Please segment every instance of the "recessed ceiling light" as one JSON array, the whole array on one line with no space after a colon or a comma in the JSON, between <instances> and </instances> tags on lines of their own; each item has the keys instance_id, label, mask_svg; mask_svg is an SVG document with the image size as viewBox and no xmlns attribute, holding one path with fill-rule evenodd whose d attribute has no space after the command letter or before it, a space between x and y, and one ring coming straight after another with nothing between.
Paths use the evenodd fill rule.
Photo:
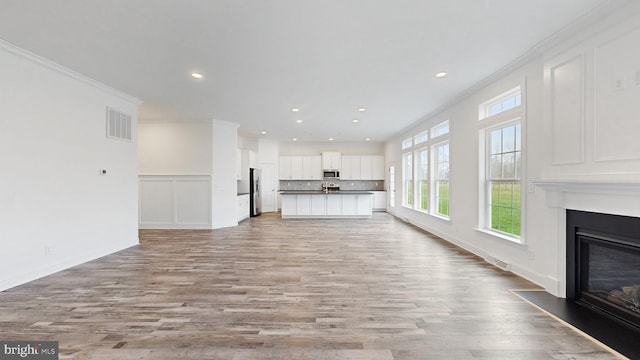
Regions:
<instances>
[{"instance_id":1,"label":"recessed ceiling light","mask_svg":"<svg viewBox=\"0 0 640 360\"><path fill-rule=\"evenodd\" d=\"M359 107L358 110L360 112L364 112L366 109L363 107Z\"/></svg>"},{"instance_id":2,"label":"recessed ceiling light","mask_svg":"<svg viewBox=\"0 0 640 360\"><path fill-rule=\"evenodd\" d=\"M292 141L297 141L297 138L293 138Z\"/></svg>"},{"instance_id":3,"label":"recessed ceiling light","mask_svg":"<svg viewBox=\"0 0 640 360\"><path fill-rule=\"evenodd\" d=\"M290 110L293 112L298 112L299 110L300 109L295 107Z\"/></svg>"},{"instance_id":4,"label":"recessed ceiling light","mask_svg":"<svg viewBox=\"0 0 640 360\"><path fill-rule=\"evenodd\" d=\"M203 75L199 73L195 73L195 72L191 74L192 77L196 79L202 79L203 77Z\"/></svg>"},{"instance_id":5,"label":"recessed ceiling light","mask_svg":"<svg viewBox=\"0 0 640 360\"><path fill-rule=\"evenodd\" d=\"M438 72L435 76L439 78L445 77L448 74L445 72Z\"/></svg>"},{"instance_id":6,"label":"recessed ceiling light","mask_svg":"<svg viewBox=\"0 0 640 360\"><path fill-rule=\"evenodd\" d=\"M365 138L366 141L370 141L372 139L370 138Z\"/></svg>"},{"instance_id":7,"label":"recessed ceiling light","mask_svg":"<svg viewBox=\"0 0 640 360\"><path fill-rule=\"evenodd\" d=\"M334 138L329 138L329 141L334 141Z\"/></svg>"},{"instance_id":8,"label":"recessed ceiling light","mask_svg":"<svg viewBox=\"0 0 640 360\"><path fill-rule=\"evenodd\" d=\"M357 119L353 119L352 121L353 123L357 123L360 121Z\"/></svg>"},{"instance_id":9,"label":"recessed ceiling light","mask_svg":"<svg viewBox=\"0 0 640 360\"><path fill-rule=\"evenodd\" d=\"M295 121L298 123L302 123L304 121L300 119L299 119Z\"/></svg>"},{"instance_id":10,"label":"recessed ceiling light","mask_svg":"<svg viewBox=\"0 0 640 360\"><path fill-rule=\"evenodd\" d=\"M261 131L262 136L263 135L266 135L268 133L265 131Z\"/></svg>"}]
</instances>

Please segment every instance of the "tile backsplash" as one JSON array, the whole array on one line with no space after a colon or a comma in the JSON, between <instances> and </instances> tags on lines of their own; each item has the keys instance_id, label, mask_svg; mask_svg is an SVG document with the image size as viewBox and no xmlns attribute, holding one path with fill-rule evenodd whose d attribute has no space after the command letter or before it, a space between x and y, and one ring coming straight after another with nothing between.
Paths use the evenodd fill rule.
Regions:
<instances>
[{"instance_id":1,"label":"tile backsplash","mask_svg":"<svg viewBox=\"0 0 640 360\"><path fill-rule=\"evenodd\" d=\"M384 186L384 180L336 180L330 182L339 185L341 190L352 190L375 191L381 191L386 190ZM321 190L323 189L322 185L325 181L311 180L280 180L279 184L281 191L294 190Z\"/></svg>"}]
</instances>

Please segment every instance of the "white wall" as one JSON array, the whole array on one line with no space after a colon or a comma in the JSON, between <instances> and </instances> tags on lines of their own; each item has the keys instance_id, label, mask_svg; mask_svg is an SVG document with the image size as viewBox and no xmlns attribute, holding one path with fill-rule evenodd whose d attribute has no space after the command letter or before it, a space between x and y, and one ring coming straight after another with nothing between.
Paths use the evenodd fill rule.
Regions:
<instances>
[{"instance_id":1,"label":"white wall","mask_svg":"<svg viewBox=\"0 0 640 360\"><path fill-rule=\"evenodd\" d=\"M147 175L210 175L212 170L212 121L190 121L160 122L141 120L139 124L138 149L139 156L138 165L140 174Z\"/></svg>"},{"instance_id":2,"label":"white wall","mask_svg":"<svg viewBox=\"0 0 640 360\"><path fill-rule=\"evenodd\" d=\"M569 37L562 43L545 49L542 53L509 72L493 79L481 88L461 98L437 115L426 119L387 143L385 151L387 164L395 163L397 190L394 214L488 259L497 259L509 264L510 270L544 287L553 295L564 296L564 209L578 207L585 210L640 216L638 187L628 185L640 183L640 146L636 140L640 135L640 50L637 45L640 40L640 4L634 4L578 33L580 37ZM523 82L526 100L526 117L523 126L523 137L525 149L523 169L523 244L518 244L475 230L479 225L479 146L478 105ZM435 125L446 118L450 119L450 221L445 220L402 207L402 139ZM619 81L623 82L623 89L617 88Z\"/></svg>"},{"instance_id":3,"label":"white wall","mask_svg":"<svg viewBox=\"0 0 640 360\"><path fill-rule=\"evenodd\" d=\"M0 290L8 288L137 244L137 170L135 141L106 140L106 106L132 114L134 140L136 136L136 120L139 101L50 62L0 41L0 159L0 271ZM99 175L99 169L107 169L107 175Z\"/></svg>"},{"instance_id":4,"label":"white wall","mask_svg":"<svg viewBox=\"0 0 640 360\"><path fill-rule=\"evenodd\" d=\"M236 157L237 141L237 125L222 121L176 121L170 122L141 121L139 131L140 205L139 228L217 228L237 225L236 211L237 205Z\"/></svg>"},{"instance_id":5,"label":"white wall","mask_svg":"<svg viewBox=\"0 0 640 360\"><path fill-rule=\"evenodd\" d=\"M211 121L156 121L140 120L138 134L139 200L139 227L144 229L169 228L212 228L212 185L211 178L213 163L213 126Z\"/></svg>"},{"instance_id":6,"label":"white wall","mask_svg":"<svg viewBox=\"0 0 640 360\"><path fill-rule=\"evenodd\" d=\"M214 120L212 132L213 153L212 160L212 178L213 186L212 209L212 228L219 228L233 226L237 226L237 188L236 165L237 137L237 131L238 125L233 123L222 121Z\"/></svg>"}]
</instances>

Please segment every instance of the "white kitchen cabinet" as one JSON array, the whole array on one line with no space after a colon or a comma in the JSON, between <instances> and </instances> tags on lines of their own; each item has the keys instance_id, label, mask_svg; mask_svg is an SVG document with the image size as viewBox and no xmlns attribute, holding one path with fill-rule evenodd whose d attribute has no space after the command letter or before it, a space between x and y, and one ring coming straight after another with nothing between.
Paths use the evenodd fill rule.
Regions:
<instances>
[{"instance_id":1,"label":"white kitchen cabinet","mask_svg":"<svg viewBox=\"0 0 640 360\"><path fill-rule=\"evenodd\" d=\"M342 159L341 180L384 180L385 175L384 164L384 156L376 155L343 155Z\"/></svg>"},{"instance_id":2,"label":"white kitchen cabinet","mask_svg":"<svg viewBox=\"0 0 640 360\"><path fill-rule=\"evenodd\" d=\"M291 192L281 192L282 206L282 219L295 218L370 218L372 215L372 193L362 193L358 192L344 193L331 193L327 194L320 192L314 193L289 191Z\"/></svg>"},{"instance_id":3,"label":"white kitchen cabinet","mask_svg":"<svg viewBox=\"0 0 640 360\"><path fill-rule=\"evenodd\" d=\"M353 194L349 194L347 195L343 195L342 198L343 198L342 205L342 214L346 216L353 216L357 215L357 197L358 195Z\"/></svg>"},{"instance_id":4,"label":"white kitchen cabinet","mask_svg":"<svg viewBox=\"0 0 640 360\"><path fill-rule=\"evenodd\" d=\"M342 209L343 197L341 196L326 195L326 215L331 216L342 215Z\"/></svg>"},{"instance_id":5,"label":"white kitchen cabinet","mask_svg":"<svg viewBox=\"0 0 640 360\"><path fill-rule=\"evenodd\" d=\"M343 180L360 180L360 156L346 155L342 157L342 167L340 177Z\"/></svg>"},{"instance_id":6,"label":"white kitchen cabinet","mask_svg":"<svg viewBox=\"0 0 640 360\"><path fill-rule=\"evenodd\" d=\"M238 195L238 200L237 221L239 222L250 217L250 199L249 194L244 194L242 195Z\"/></svg>"},{"instance_id":7,"label":"white kitchen cabinet","mask_svg":"<svg viewBox=\"0 0 640 360\"><path fill-rule=\"evenodd\" d=\"M387 192L385 191L372 191L373 195L373 211L386 211L387 201Z\"/></svg>"},{"instance_id":8,"label":"white kitchen cabinet","mask_svg":"<svg viewBox=\"0 0 640 360\"><path fill-rule=\"evenodd\" d=\"M342 166L342 156L340 152L322 152L322 170L341 170Z\"/></svg>"},{"instance_id":9,"label":"white kitchen cabinet","mask_svg":"<svg viewBox=\"0 0 640 360\"><path fill-rule=\"evenodd\" d=\"M318 156L302 156L302 180L322 180L323 177L321 163L321 156L317 155Z\"/></svg>"},{"instance_id":10,"label":"white kitchen cabinet","mask_svg":"<svg viewBox=\"0 0 640 360\"><path fill-rule=\"evenodd\" d=\"M302 156L281 156L280 161L279 176L280 180L303 180L303 173Z\"/></svg>"},{"instance_id":11,"label":"white kitchen cabinet","mask_svg":"<svg viewBox=\"0 0 640 360\"><path fill-rule=\"evenodd\" d=\"M291 180L291 157L289 156L281 156L279 159L279 179L282 180Z\"/></svg>"},{"instance_id":12,"label":"white kitchen cabinet","mask_svg":"<svg viewBox=\"0 0 640 360\"><path fill-rule=\"evenodd\" d=\"M321 158L320 156L280 156L279 180L322 180Z\"/></svg>"},{"instance_id":13,"label":"white kitchen cabinet","mask_svg":"<svg viewBox=\"0 0 640 360\"><path fill-rule=\"evenodd\" d=\"M304 179L303 176L303 163L302 156L291 156L291 170L290 179L296 180L300 180Z\"/></svg>"},{"instance_id":14,"label":"white kitchen cabinet","mask_svg":"<svg viewBox=\"0 0 640 360\"><path fill-rule=\"evenodd\" d=\"M357 215L362 216L371 216L372 214L372 194L363 194L361 195L357 195Z\"/></svg>"},{"instance_id":15,"label":"white kitchen cabinet","mask_svg":"<svg viewBox=\"0 0 640 360\"><path fill-rule=\"evenodd\" d=\"M365 180L371 180L373 179L372 172L372 165L373 157L370 155L365 155L360 157L360 178L358 179Z\"/></svg>"},{"instance_id":16,"label":"white kitchen cabinet","mask_svg":"<svg viewBox=\"0 0 640 360\"><path fill-rule=\"evenodd\" d=\"M287 196L281 196L281 214L283 218L289 216L295 216L297 212L297 195L291 195Z\"/></svg>"},{"instance_id":17,"label":"white kitchen cabinet","mask_svg":"<svg viewBox=\"0 0 640 360\"><path fill-rule=\"evenodd\" d=\"M297 195L296 204L296 214L299 215L305 216L312 215L312 195Z\"/></svg>"},{"instance_id":18,"label":"white kitchen cabinet","mask_svg":"<svg viewBox=\"0 0 640 360\"><path fill-rule=\"evenodd\" d=\"M311 196L311 215L317 216L326 215L327 195L315 195Z\"/></svg>"}]
</instances>

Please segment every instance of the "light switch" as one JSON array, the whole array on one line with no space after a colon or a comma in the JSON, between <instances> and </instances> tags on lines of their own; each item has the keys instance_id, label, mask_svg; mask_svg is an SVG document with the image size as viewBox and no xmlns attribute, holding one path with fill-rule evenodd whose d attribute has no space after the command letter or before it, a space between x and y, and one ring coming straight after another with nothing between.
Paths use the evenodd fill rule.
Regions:
<instances>
[{"instance_id":1,"label":"light switch","mask_svg":"<svg viewBox=\"0 0 640 360\"><path fill-rule=\"evenodd\" d=\"M624 90L626 87L626 82L624 77L621 77L614 80L613 89L614 92L618 92Z\"/></svg>"}]
</instances>

